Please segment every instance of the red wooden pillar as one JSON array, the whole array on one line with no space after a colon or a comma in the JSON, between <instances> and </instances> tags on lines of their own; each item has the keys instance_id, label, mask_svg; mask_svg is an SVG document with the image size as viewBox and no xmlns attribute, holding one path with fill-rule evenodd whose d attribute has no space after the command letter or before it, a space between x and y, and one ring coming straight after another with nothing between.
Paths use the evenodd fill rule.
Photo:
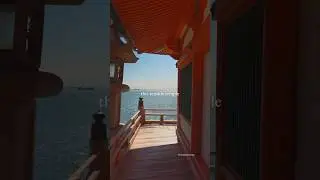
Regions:
<instances>
[{"instance_id":1,"label":"red wooden pillar","mask_svg":"<svg viewBox=\"0 0 320 180\"><path fill-rule=\"evenodd\" d=\"M113 129L117 128L119 126L120 120L121 99L121 84L119 83L113 83L112 82L110 90L111 88L109 99L109 104L108 109L110 117L109 119L111 120L110 124L110 128Z\"/></svg>"},{"instance_id":2,"label":"red wooden pillar","mask_svg":"<svg viewBox=\"0 0 320 180\"><path fill-rule=\"evenodd\" d=\"M261 180L294 180L295 142L295 92L296 70L296 63L298 56L297 42L298 34L297 14L298 15L297 0L292 1L286 0L281 1L273 0L267 0L265 5L264 39L263 66L262 89L261 130Z\"/></svg>"},{"instance_id":3,"label":"red wooden pillar","mask_svg":"<svg viewBox=\"0 0 320 180\"><path fill-rule=\"evenodd\" d=\"M115 68L114 72L113 77L110 78L111 84L111 89L109 97L109 105L108 109L110 117L109 119L111 120L110 127L112 129L116 129L119 127L121 115L120 109L121 111L121 94L122 90L123 74L124 63L122 62L112 62L114 61L110 62L116 67L113 68Z\"/></svg>"},{"instance_id":4,"label":"red wooden pillar","mask_svg":"<svg viewBox=\"0 0 320 180\"><path fill-rule=\"evenodd\" d=\"M204 69L204 62L205 54L209 53L210 47L210 17L206 17L205 21L201 25L201 23L194 27L195 33L192 42L192 50L194 55L192 65L192 97L191 101L192 105L191 114L191 152L197 154L201 153L202 132L203 116L203 103ZM201 22L198 18L194 20Z\"/></svg>"},{"instance_id":5,"label":"red wooden pillar","mask_svg":"<svg viewBox=\"0 0 320 180\"><path fill-rule=\"evenodd\" d=\"M196 53L192 64L192 96L191 103L192 101L191 120L191 152L196 154L200 154L201 152L201 137L202 121L203 91L203 80L204 60L204 56L201 52L201 54Z\"/></svg>"},{"instance_id":6,"label":"red wooden pillar","mask_svg":"<svg viewBox=\"0 0 320 180\"><path fill-rule=\"evenodd\" d=\"M13 47L9 49L0 49L0 64L2 75L1 80L2 84L1 88L0 107L0 119L3 120L0 130L1 132L0 138L2 143L0 152L4 159L1 168L3 171L1 174L1 179L18 179L23 180L28 179L32 179L33 173L34 135L34 128L36 105L35 97L39 95L37 91L40 86L39 82L42 77L37 70L40 65L41 59L42 36L44 13L44 0L18 0L14 1L8 1L12 3L6 5L11 6L14 13ZM2 27L12 23L0 25Z\"/></svg>"}]
</instances>

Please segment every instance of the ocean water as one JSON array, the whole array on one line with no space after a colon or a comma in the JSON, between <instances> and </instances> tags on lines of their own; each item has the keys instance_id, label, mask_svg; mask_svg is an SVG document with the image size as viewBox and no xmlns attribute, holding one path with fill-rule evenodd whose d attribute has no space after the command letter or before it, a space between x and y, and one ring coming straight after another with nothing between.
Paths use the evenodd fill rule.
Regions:
<instances>
[{"instance_id":1,"label":"ocean water","mask_svg":"<svg viewBox=\"0 0 320 180\"><path fill-rule=\"evenodd\" d=\"M68 178L71 173L75 171L88 156L89 150L89 132L92 119L91 114L96 112L99 106L98 98L104 97L106 93L102 90L88 91L79 91L75 89L66 88L59 96L45 99L38 100L37 107L36 136L35 140L36 144L34 158L35 158L34 169L34 180L63 180ZM160 93L156 90L150 91L140 91L139 90L122 93L121 116L121 122L125 124L137 110L138 100L140 96L144 96L144 106L150 108L176 108L177 104L177 98L173 92Z\"/></svg>"}]
</instances>

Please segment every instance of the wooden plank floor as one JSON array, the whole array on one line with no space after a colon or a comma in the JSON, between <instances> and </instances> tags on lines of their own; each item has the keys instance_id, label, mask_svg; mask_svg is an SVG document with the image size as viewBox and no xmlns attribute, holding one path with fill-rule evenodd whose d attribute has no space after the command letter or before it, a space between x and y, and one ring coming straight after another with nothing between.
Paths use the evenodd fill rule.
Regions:
<instances>
[{"instance_id":1,"label":"wooden plank floor","mask_svg":"<svg viewBox=\"0 0 320 180\"><path fill-rule=\"evenodd\" d=\"M122 163L119 172L117 179L122 180L195 180L190 167L188 160L185 159L185 157L178 157L177 154L182 152L180 146L177 142L177 139L175 131L176 127L175 125L166 125L146 124L141 127L133 144L129 152Z\"/></svg>"}]
</instances>

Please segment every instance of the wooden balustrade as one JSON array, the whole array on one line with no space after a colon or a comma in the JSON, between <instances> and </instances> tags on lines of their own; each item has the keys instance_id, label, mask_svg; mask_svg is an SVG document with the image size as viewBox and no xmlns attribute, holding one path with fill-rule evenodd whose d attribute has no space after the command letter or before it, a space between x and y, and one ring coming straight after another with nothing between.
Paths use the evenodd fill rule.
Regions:
<instances>
[{"instance_id":1,"label":"wooden balustrade","mask_svg":"<svg viewBox=\"0 0 320 180\"><path fill-rule=\"evenodd\" d=\"M99 178L100 172L101 171L95 170L97 171L93 171L87 179L88 180L97 180Z\"/></svg>"},{"instance_id":2,"label":"wooden balustrade","mask_svg":"<svg viewBox=\"0 0 320 180\"><path fill-rule=\"evenodd\" d=\"M147 117L154 116L158 116L160 117L159 120L146 118L145 124L146 123L154 123L158 122L162 125L163 124L176 124L177 122L177 110L174 108L145 108L145 116ZM172 120L165 120L164 117L176 117Z\"/></svg>"},{"instance_id":3,"label":"wooden balustrade","mask_svg":"<svg viewBox=\"0 0 320 180\"><path fill-rule=\"evenodd\" d=\"M110 162L113 166L111 171L113 175L114 172L115 173L118 163L125 153L127 152L131 145L135 137L138 130L142 123L142 118L141 111L139 111L134 114L126 124L118 131L114 137L112 137L111 144L111 155Z\"/></svg>"},{"instance_id":4,"label":"wooden balustrade","mask_svg":"<svg viewBox=\"0 0 320 180\"><path fill-rule=\"evenodd\" d=\"M138 126L141 122L141 115L139 110L135 115L133 115L130 119L116 134L112 139L111 142L111 152L113 155L113 151L117 149L121 148L125 145L128 145L125 143L130 141L133 134L136 130Z\"/></svg>"},{"instance_id":5,"label":"wooden balustrade","mask_svg":"<svg viewBox=\"0 0 320 180\"><path fill-rule=\"evenodd\" d=\"M131 117L129 121L124 124L116 133L112 138L111 136L109 150L110 148L110 162L111 166L110 169L111 175L111 179L116 172L118 165L122 157L126 154L134 140L137 134L140 127L145 123L175 124L178 121L174 120L164 120L164 116L172 116L176 117L176 109L170 108L143 108L143 104L136 113ZM102 172L100 172L104 170L94 167L93 163L99 159L99 154L95 154L90 156L80 168L70 176L69 180L95 180L99 179L104 176ZM144 118L147 116L160 116L160 120L149 120Z\"/></svg>"},{"instance_id":6,"label":"wooden balustrade","mask_svg":"<svg viewBox=\"0 0 320 180\"><path fill-rule=\"evenodd\" d=\"M79 168L70 176L69 180L83 180L87 179L87 178L89 175L90 170L89 170L91 166L98 158L98 154L93 154L95 155L91 155L80 167L81 168Z\"/></svg>"}]
</instances>

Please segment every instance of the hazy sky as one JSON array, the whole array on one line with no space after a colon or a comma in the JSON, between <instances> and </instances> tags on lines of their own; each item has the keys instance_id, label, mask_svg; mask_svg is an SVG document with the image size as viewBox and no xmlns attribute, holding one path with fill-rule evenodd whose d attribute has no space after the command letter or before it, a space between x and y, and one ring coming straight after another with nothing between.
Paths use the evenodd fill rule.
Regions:
<instances>
[{"instance_id":1,"label":"hazy sky","mask_svg":"<svg viewBox=\"0 0 320 180\"><path fill-rule=\"evenodd\" d=\"M131 88L146 89L173 89L177 88L177 70L175 65L176 61L169 56L164 55L146 54L141 54L137 63L133 64L126 64L124 71L124 83L128 84Z\"/></svg>"}]
</instances>

